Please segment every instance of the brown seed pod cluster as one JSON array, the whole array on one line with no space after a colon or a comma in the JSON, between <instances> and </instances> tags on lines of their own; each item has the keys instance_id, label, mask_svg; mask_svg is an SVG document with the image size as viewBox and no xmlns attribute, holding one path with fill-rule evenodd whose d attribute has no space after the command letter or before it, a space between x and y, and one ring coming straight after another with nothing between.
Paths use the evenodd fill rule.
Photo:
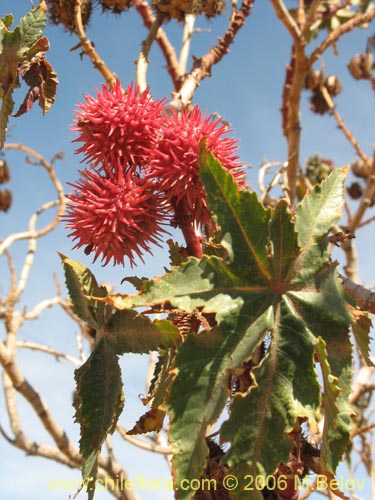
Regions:
<instances>
[{"instance_id":1,"label":"brown seed pod cluster","mask_svg":"<svg viewBox=\"0 0 375 500\"><path fill-rule=\"evenodd\" d=\"M329 75L325 77L322 70L318 71L311 68L305 79L304 87L312 92L310 99L310 109L315 113L323 115L329 111L330 107L321 89L325 87L328 93L332 97L336 96L342 91L342 86L340 81L336 75Z\"/></svg>"},{"instance_id":2,"label":"brown seed pod cluster","mask_svg":"<svg viewBox=\"0 0 375 500\"><path fill-rule=\"evenodd\" d=\"M354 182L346 189L348 194L352 199L356 200L360 198L363 194L363 189L360 183L356 182Z\"/></svg>"},{"instance_id":3,"label":"brown seed pod cluster","mask_svg":"<svg viewBox=\"0 0 375 500\"><path fill-rule=\"evenodd\" d=\"M10 190L8 189L4 189L6 190L0 190L0 211L7 212L11 206L12 202L12 194Z\"/></svg>"},{"instance_id":4,"label":"brown seed pod cluster","mask_svg":"<svg viewBox=\"0 0 375 500\"><path fill-rule=\"evenodd\" d=\"M7 212L11 206L12 202L12 192L8 189L0 190L0 211ZM9 182L11 177L9 167L6 161L0 158L0 184Z\"/></svg>"},{"instance_id":5,"label":"brown seed pod cluster","mask_svg":"<svg viewBox=\"0 0 375 500\"><path fill-rule=\"evenodd\" d=\"M104 11L108 11L114 14L120 14L124 11L130 8L132 4L132 0L99 0L100 5L101 4L103 12Z\"/></svg>"},{"instance_id":6,"label":"brown seed pod cluster","mask_svg":"<svg viewBox=\"0 0 375 500\"><path fill-rule=\"evenodd\" d=\"M6 161L0 159L0 184L2 184L10 181L10 172L9 167Z\"/></svg>"},{"instance_id":7,"label":"brown seed pod cluster","mask_svg":"<svg viewBox=\"0 0 375 500\"><path fill-rule=\"evenodd\" d=\"M353 173L356 177L367 179L371 172L372 166L369 164L361 160L357 160L351 164L351 169Z\"/></svg>"},{"instance_id":8,"label":"brown seed pod cluster","mask_svg":"<svg viewBox=\"0 0 375 500\"><path fill-rule=\"evenodd\" d=\"M353 78L357 80L363 79L367 79L371 78L372 74L372 70L374 69L373 59L373 55L370 51L365 53L357 54L349 61L348 68Z\"/></svg>"},{"instance_id":9,"label":"brown seed pod cluster","mask_svg":"<svg viewBox=\"0 0 375 500\"><path fill-rule=\"evenodd\" d=\"M49 20L52 24L59 25L59 24L63 25L65 29L71 33L75 33L76 32L74 16L74 12L75 0L46 0L48 12ZM81 0L82 23L86 27L89 23L92 11L92 0Z\"/></svg>"},{"instance_id":10,"label":"brown seed pod cluster","mask_svg":"<svg viewBox=\"0 0 375 500\"><path fill-rule=\"evenodd\" d=\"M170 19L176 19L180 21L184 20L186 14L193 14L197 16L204 14L208 18L214 17L223 13L225 9L225 0L153 0L153 6L156 11L165 14L167 14Z\"/></svg>"}]
</instances>

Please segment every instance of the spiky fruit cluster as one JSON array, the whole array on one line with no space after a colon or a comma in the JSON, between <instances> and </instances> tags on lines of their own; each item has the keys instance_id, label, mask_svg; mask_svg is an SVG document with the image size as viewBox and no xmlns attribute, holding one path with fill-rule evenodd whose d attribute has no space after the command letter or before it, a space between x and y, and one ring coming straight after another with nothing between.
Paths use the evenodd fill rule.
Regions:
<instances>
[{"instance_id":1,"label":"spiky fruit cluster","mask_svg":"<svg viewBox=\"0 0 375 500\"><path fill-rule=\"evenodd\" d=\"M164 100L152 101L148 89L141 94L135 87L129 85L125 93L123 93L119 80L111 91L104 86L101 92L97 92L96 97L85 96L85 103L79 105L76 115L76 124L74 128L79 134L75 142L83 143L76 153L84 153L84 160L90 162L95 166L101 166L107 171L115 172L128 165L134 167L138 165L143 166L148 162L150 151L156 147L163 121L162 114L165 104Z\"/></svg>"},{"instance_id":2,"label":"spiky fruit cluster","mask_svg":"<svg viewBox=\"0 0 375 500\"><path fill-rule=\"evenodd\" d=\"M162 205L155 194L154 186L149 182L135 176L128 172L120 183L115 178L105 177L92 170L86 170L81 172L82 178L74 185L75 193L68 195L70 203L66 217L68 222L67 227L72 230L71 235L73 240L77 240L76 248L85 247L87 253L94 252L94 261L101 255L104 266L112 259L115 264L124 264L124 257L127 257L133 266L135 255L142 259L142 251L150 252L150 244L158 244L163 231L160 225L164 215Z\"/></svg>"},{"instance_id":3,"label":"spiky fruit cluster","mask_svg":"<svg viewBox=\"0 0 375 500\"><path fill-rule=\"evenodd\" d=\"M100 257L105 265L111 260L116 264L123 264L126 257L133 266L136 257L142 258L143 251L150 251L150 245L159 243L167 223L180 225L189 246L185 232L187 227L209 224L212 217L207 207L205 192L199 176L198 153L200 141L204 138L207 146L241 186L244 182L244 175L239 169L242 165L236 154L237 141L226 136L228 129L217 119L204 115L197 106L190 111L165 111L165 100L151 100L148 89L142 93L130 85L124 93L119 82L110 90L105 87L93 97L87 96L76 112L76 121L73 129L79 133L76 142L83 143L76 152L84 154L84 161L91 163L91 168L81 172L81 178L73 186L74 192L68 196L70 201L65 218L77 247L84 247L87 254L93 252L95 260Z\"/></svg>"},{"instance_id":4,"label":"spiky fruit cluster","mask_svg":"<svg viewBox=\"0 0 375 500\"><path fill-rule=\"evenodd\" d=\"M227 170L232 172L234 177L241 186L244 182L244 176L240 169L241 165L236 154L237 141L226 136L228 130L226 126L222 124L220 119L213 120L211 116L205 116L196 105L191 111L183 110L179 112L172 110L171 114L165 116L163 124L163 136L150 158L147 173L149 178L157 179L159 183L159 189L164 193L167 200L172 207L179 212L179 208L182 204L185 217L188 213L196 222L202 226L207 223L211 217L207 207L205 192L199 176L198 159L199 144L202 138L206 138L206 147L214 154Z\"/></svg>"},{"instance_id":5,"label":"spiky fruit cluster","mask_svg":"<svg viewBox=\"0 0 375 500\"><path fill-rule=\"evenodd\" d=\"M171 19L176 19L180 21L184 20L186 14L193 14L197 16L204 14L208 18L214 17L223 13L225 9L225 0L153 0L153 6L155 10L166 15Z\"/></svg>"},{"instance_id":6,"label":"spiky fruit cluster","mask_svg":"<svg viewBox=\"0 0 375 500\"><path fill-rule=\"evenodd\" d=\"M62 24L66 30L72 33L76 32L74 14L75 0L46 0L46 1L50 23L57 25ZM81 0L81 5L82 21L84 26L87 26L90 20L92 9L92 0Z\"/></svg>"}]
</instances>

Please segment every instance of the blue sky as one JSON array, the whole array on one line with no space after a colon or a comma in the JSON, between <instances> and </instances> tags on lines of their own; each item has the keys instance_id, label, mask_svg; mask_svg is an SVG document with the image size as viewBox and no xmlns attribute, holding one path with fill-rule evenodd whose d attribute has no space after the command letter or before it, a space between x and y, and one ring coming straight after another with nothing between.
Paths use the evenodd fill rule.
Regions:
<instances>
[{"instance_id":1,"label":"blue sky","mask_svg":"<svg viewBox=\"0 0 375 500\"><path fill-rule=\"evenodd\" d=\"M256 189L258 167L264 160L285 162L286 148L282 134L280 113L282 85L290 55L289 35L276 19L269 2L257 0L246 28L240 32L230 53L212 71L212 77L203 81L195 96L195 102L210 113L217 112L230 122L240 143L241 159L251 167L248 174L250 185ZM58 73L60 81L56 103L48 115L44 117L37 106L25 116L10 119L8 141L23 143L35 149L49 160L58 151L64 151L64 159L56 163L57 173L69 192L68 182L75 182L81 159L74 155L74 135L70 130L74 109L84 93L91 93L102 84L101 76L95 71L87 58L80 59L78 51L69 51L77 42L76 38L65 33L60 27L48 26L45 32L52 45L47 57ZM80 251L72 251L72 245L62 224L58 230L39 241L39 248L28 286L19 307L31 308L40 301L55 294L53 272L63 281L57 250L87 264L95 273L98 280L113 283L119 291L127 291L120 283L124 276L136 274L149 277L163 273L164 266L169 265L166 250L156 248L153 256L145 256L145 262L135 269L95 265ZM343 38L338 45L339 58L329 51L322 62L328 74L337 74L343 83L343 92L337 100L339 110L367 154L371 154L374 138L374 98L367 82L354 82L345 66L353 55L364 50L367 36L374 33L374 23L368 31L358 31ZM19 500L65 499L74 491L50 490L45 481L80 477L79 473L45 460L29 457L0 440L1 459L0 478L0 492L2 499L15 498ZM125 86L135 79L135 62L146 32L137 15L131 12L118 17L99 15L98 9L94 15L88 33L100 55ZM58 363L44 355L22 351L19 360L29 380L42 394L53 411L60 419L69 436L74 442L78 442L78 427L72 423L73 411L70 403L73 390L73 366L64 362ZM23 153L6 152L6 157L11 167L12 179L8 187L13 191L14 203L8 214L0 214L0 236L4 237L11 232L24 230L31 212L55 196L43 169L25 164ZM337 167L355 160L353 149L336 127L331 117L313 115L308 108L308 97L306 93L303 98L301 160L316 153L333 160ZM53 346L57 349L77 354L74 336L74 324L58 311L52 310L44 313L39 321L26 323L20 333L20 338ZM120 421L126 427L131 427L144 410L137 395L144 393L144 374L147 367L147 356L125 356L122 361L126 398L126 409ZM169 471L163 459L116 441L118 459L133 478L140 474L150 478L169 478ZM361 280L371 287L375 281L373 258L375 247L375 230L370 226L358 232L357 241L361 264ZM154 45L150 54L149 83L154 97L169 97L172 89L158 47ZM228 19L224 17L207 23L199 19L196 26L208 28L212 31L195 34L191 53L198 57L204 54L224 31ZM37 420L24 403L19 399L23 425L30 438L37 441L51 442ZM16 21L30 9L29 0L1 0L0 17L12 11ZM173 42L179 45L181 38L181 26L174 21L164 28ZM167 500L173 496L170 492L141 492L142 499ZM8 277L3 260L0 264L0 295L7 293ZM18 271L26 250L25 244L19 243L13 249ZM1 394L0 399L0 422L8 430ZM16 94L19 103L26 91L22 86ZM104 492L97 492L96 499L113 498ZM338 250L334 257L341 258Z\"/></svg>"}]
</instances>

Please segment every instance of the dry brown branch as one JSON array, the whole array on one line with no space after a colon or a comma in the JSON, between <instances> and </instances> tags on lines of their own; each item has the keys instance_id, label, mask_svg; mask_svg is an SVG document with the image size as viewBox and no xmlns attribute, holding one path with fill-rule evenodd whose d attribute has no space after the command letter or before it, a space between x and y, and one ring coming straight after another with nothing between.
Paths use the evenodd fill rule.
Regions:
<instances>
[{"instance_id":1,"label":"dry brown branch","mask_svg":"<svg viewBox=\"0 0 375 500\"><path fill-rule=\"evenodd\" d=\"M148 65L149 64L148 57L153 41L154 41L166 15L162 13L158 13L151 26L147 37L142 43L142 48L140 54L138 58L136 72L136 82L138 87L141 92L145 91L147 87L147 79L146 77Z\"/></svg>"},{"instance_id":2,"label":"dry brown branch","mask_svg":"<svg viewBox=\"0 0 375 500\"><path fill-rule=\"evenodd\" d=\"M291 61L287 69L287 74L286 83L284 87L282 109L284 114L283 118L285 124L283 128L285 133L288 147L288 165L285 182L291 204L293 204L296 197L296 192L299 164L300 139L301 133L300 110L300 104L303 87L308 67L306 64L305 49L305 43L302 41L293 47Z\"/></svg>"},{"instance_id":3,"label":"dry brown branch","mask_svg":"<svg viewBox=\"0 0 375 500\"><path fill-rule=\"evenodd\" d=\"M369 218L362 222L358 225L358 228L361 228L375 221L375 216L373 216Z\"/></svg>"},{"instance_id":4,"label":"dry brown branch","mask_svg":"<svg viewBox=\"0 0 375 500\"><path fill-rule=\"evenodd\" d=\"M363 310L371 313L375 313L375 293L362 286L351 281L351 280L340 275L344 288L348 295L353 298L358 306Z\"/></svg>"},{"instance_id":5,"label":"dry brown branch","mask_svg":"<svg viewBox=\"0 0 375 500\"><path fill-rule=\"evenodd\" d=\"M289 11L282 0L270 0L273 7L277 16L288 31L295 42L298 42L301 36L301 31L298 25L291 15Z\"/></svg>"},{"instance_id":6,"label":"dry brown branch","mask_svg":"<svg viewBox=\"0 0 375 500\"><path fill-rule=\"evenodd\" d=\"M362 366L357 373L355 378L352 384L351 393L349 397L350 404L355 404L362 395L367 392L371 391L375 388L375 384L370 381L375 371L374 367L366 366Z\"/></svg>"},{"instance_id":7,"label":"dry brown branch","mask_svg":"<svg viewBox=\"0 0 375 500\"><path fill-rule=\"evenodd\" d=\"M171 449L160 445L149 442L147 442L132 435L127 434L126 430L122 426L118 424L116 428L122 438L126 441L140 448L145 450L163 455L171 455Z\"/></svg>"},{"instance_id":8,"label":"dry brown branch","mask_svg":"<svg viewBox=\"0 0 375 500\"><path fill-rule=\"evenodd\" d=\"M16 347L19 348L30 349L28 350L43 352L48 354L52 356L57 359L64 359L72 364L76 367L81 366L82 362L78 359L68 354L57 351L49 346L38 344L32 342L24 341L16 341Z\"/></svg>"},{"instance_id":9,"label":"dry brown branch","mask_svg":"<svg viewBox=\"0 0 375 500\"><path fill-rule=\"evenodd\" d=\"M330 32L326 39L321 42L308 58L308 66L310 67L314 62L318 60L325 50L334 44L343 35L351 31L355 28L359 26L372 21L375 17L375 6L366 13L357 15L351 19Z\"/></svg>"},{"instance_id":10,"label":"dry brown branch","mask_svg":"<svg viewBox=\"0 0 375 500\"><path fill-rule=\"evenodd\" d=\"M255 0L243 0L242 5L233 18L223 38L218 38L218 43L211 48L210 51L201 58L197 58L194 63L192 69L185 79L180 90L174 94L170 106L179 109L188 105L191 101L195 91L203 79L211 75L211 68L220 61L229 50L230 45L234 42L236 36L240 29L244 26L246 19L250 14Z\"/></svg>"},{"instance_id":11,"label":"dry brown branch","mask_svg":"<svg viewBox=\"0 0 375 500\"><path fill-rule=\"evenodd\" d=\"M64 430L52 415L49 409L39 394L30 384L24 376L18 364L4 344L0 341L0 361L5 371L12 383L15 389L28 401L47 431L54 440L59 450L72 462L79 464L81 460L78 450L69 440Z\"/></svg>"},{"instance_id":12,"label":"dry brown branch","mask_svg":"<svg viewBox=\"0 0 375 500\"><path fill-rule=\"evenodd\" d=\"M375 423L373 423L363 426L351 433L351 438L353 438L358 435L367 433L368 432L374 428L375 428Z\"/></svg>"},{"instance_id":13,"label":"dry brown branch","mask_svg":"<svg viewBox=\"0 0 375 500\"><path fill-rule=\"evenodd\" d=\"M371 169L370 175L368 176L366 188L363 194L361 199L360 204L353 218L349 223L348 227L351 231L355 231L359 226L366 211L369 206L371 206L372 200L375 195L375 151L374 153Z\"/></svg>"},{"instance_id":14,"label":"dry brown branch","mask_svg":"<svg viewBox=\"0 0 375 500\"><path fill-rule=\"evenodd\" d=\"M75 0L74 13L76 31L80 41L80 45L84 53L88 56L91 61L93 65L100 73L103 77L110 89L115 85L117 79L114 73L109 70L105 63L100 57L96 51L93 45L87 36L85 32L84 26L82 21L82 17L81 0Z\"/></svg>"},{"instance_id":15,"label":"dry brown branch","mask_svg":"<svg viewBox=\"0 0 375 500\"><path fill-rule=\"evenodd\" d=\"M161 27L159 29L156 36L156 40L163 54L167 64L166 68L172 80L174 88L177 92L181 85L183 76L180 72L175 50L173 46L170 43L167 36ZM141 17L144 24L149 30L156 19L155 18L149 5L146 0L135 0L133 4L135 8Z\"/></svg>"},{"instance_id":16,"label":"dry brown branch","mask_svg":"<svg viewBox=\"0 0 375 500\"><path fill-rule=\"evenodd\" d=\"M183 76L186 73L187 69L188 58L190 50L191 41L193 32L194 32L195 16L191 14L185 16L184 24L184 28L181 47L179 59L179 64L180 72Z\"/></svg>"},{"instance_id":17,"label":"dry brown branch","mask_svg":"<svg viewBox=\"0 0 375 500\"><path fill-rule=\"evenodd\" d=\"M347 127L343 119L339 113L338 113L335 105L325 85L322 85L321 88L322 93L325 100L330 109L332 115L335 119L338 127L343 133L347 139L353 147L356 153L362 160L365 164L369 164L371 161L367 155L363 151L360 146L358 142L351 131Z\"/></svg>"}]
</instances>

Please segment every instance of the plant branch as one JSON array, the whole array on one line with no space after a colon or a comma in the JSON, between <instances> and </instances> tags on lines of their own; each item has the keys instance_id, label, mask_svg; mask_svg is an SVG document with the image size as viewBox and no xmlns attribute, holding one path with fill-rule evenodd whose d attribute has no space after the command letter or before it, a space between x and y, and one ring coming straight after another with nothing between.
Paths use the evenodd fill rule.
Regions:
<instances>
[{"instance_id":1,"label":"plant branch","mask_svg":"<svg viewBox=\"0 0 375 500\"><path fill-rule=\"evenodd\" d=\"M226 32L223 37L218 39L218 43L211 48L208 53L201 58L196 58L192 69L185 79L179 91L174 94L170 106L179 109L186 106L190 103L195 92L201 81L205 78L211 75L211 68L216 64L229 52L229 48L232 44L240 29L245 25L246 19L250 14L255 0L243 0L241 7L234 15Z\"/></svg>"},{"instance_id":2,"label":"plant branch","mask_svg":"<svg viewBox=\"0 0 375 500\"><path fill-rule=\"evenodd\" d=\"M118 424L116 428L122 438L126 441L141 449L152 452L164 455L171 455L172 451L170 448L164 447L157 444L145 441L131 435L127 434L126 430L122 426Z\"/></svg>"},{"instance_id":3,"label":"plant branch","mask_svg":"<svg viewBox=\"0 0 375 500\"><path fill-rule=\"evenodd\" d=\"M338 275L342 281L343 286L346 292L356 303L361 309L367 311L371 313L375 313L375 293L369 290L361 285L355 283L349 279L341 275Z\"/></svg>"},{"instance_id":4,"label":"plant branch","mask_svg":"<svg viewBox=\"0 0 375 500\"><path fill-rule=\"evenodd\" d=\"M180 52L179 63L180 72L183 76L186 73L187 67L188 58L190 50L192 35L194 31L195 16L191 14L187 14L185 17L184 28L181 48Z\"/></svg>"},{"instance_id":5,"label":"plant branch","mask_svg":"<svg viewBox=\"0 0 375 500\"><path fill-rule=\"evenodd\" d=\"M81 47L83 52L88 56L91 61L93 65L100 73L106 82L110 89L115 85L117 79L114 73L110 71L104 62L97 53L93 45L87 36L85 32L84 26L82 20L82 15L81 0L75 0L74 11L74 15L76 30L77 34L79 38Z\"/></svg>"},{"instance_id":6,"label":"plant branch","mask_svg":"<svg viewBox=\"0 0 375 500\"><path fill-rule=\"evenodd\" d=\"M360 204L353 218L350 222L348 226L349 230L354 232L360 224L362 220L364 214L368 207L370 206L375 195L375 151L374 153L370 174L368 177L367 182L366 188L362 196Z\"/></svg>"},{"instance_id":7,"label":"plant branch","mask_svg":"<svg viewBox=\"0 0 375 500\"><path fill-rule=\"evenodd\" d=\"M332 99L325 85L321 85L320 89L325 100L327 104L330 109L332 115L335 119L338 127L343 133L347 139L353 147L357 154L363 161L367 166L371 161L369 158L363 151L360 146L358 142L351 131L347 127L344 121L339 113L337 112L335 104Z\"/></svg>"},{"instance_id":8,"label":"plant branch","mask_svg":"<svg viewBox=\"0 0 375 500\"><path fill-rule=\"evenodd\" d=\"M300 104L303 87L308 68L305 55L305 42L301 41L292 48L291 62L287 68L287 74L283 94L282 114L283 116L283 128L288 147L288 165L285 178L285 184L289 197L290 203L293 204L296 197L296 193L299 165L300 140L301 134L300 109Z\"/></svg>"},{"instance_id":9,"label":"plant branch","mask_svg":"<svg viewBox=\"0 0 375 500\"><path fill-rule=\"evenodd\" d=\"M162 13L158 13L151 26L147 37L142 43L142 48L140 54L138 58L136 70L136 82L140 92L144 92L147 87L147 82L146 75L149 62L148 57L152 44L155 39L160 28L166 16Z\"/></svg>"},{"instance_id":10,"label":"plant branch","mask_svg":"<svg viewBox=\"0 0 375 500\"><path fill-rule=\"evenodd\" d=\"M308 58L308 62L309 66L319 59L326 49L333 45L342 35L351 31L355 28L363 24L371 22L375 17L375 7L374 7L365 13L357 15L351 19L330 32L326 39L321 42Z\"/></svg>"},{"instance_id":11,"label":"plant branch","mask_svg":"<svg viewBox=\"0 0 375 500\"><path fill-rule=\"evenodd\" d=\"M0 341L0 361L5 371L12 383L14 387L30 404L48 432L54 440L59 450L71 461L77 464L81 462L79 452L69 440L65 432L52 415L47 406L37 391L31 386L22 373L18 364L13 358L4 344Z\"/></svg>"},{"instance_id":12,"label":"plant branch","mask_svg":"<svg viewBox=\"0 0 375 500\"><path fill-rule=\"evenodd\" d=\"M273 7L277 16L288 31L295 42L298 43L301 36L301 31L298 25L289 12L282 0L270 0Z\"/></svg>"},{"instance_id":13,"label":"plant branch","mask_svg":"<svg viewBox=\"0 0 375 500\"><path fill-rule=\"evenodd\" d=\"M183 76L180 72L176 53L174 48L170 43L166 34L160 27L155 38L163 54L167 64L167 70L172 80L174 88L176 91L180 88ZM133 4L135 8L141 17L144 24L149 30L156 19L155 18L149 5L146 0L135 0Z\"/></svg>"},{"instance_id":14,"label":"plant branch","mask_svg":"<svg viewBox=\"0 0 375 500\"><path fill-rule=\"evenodd\" d=\"M30 350L43 352L49 354L57 359L64 359L70 362L76 367L81 366L82 362L78 359L68 354L59 352L52 348L48 346L34 343L26 341L16 341L16 348L21 348L30 349Z\"/></svg>"}]
</instances>

